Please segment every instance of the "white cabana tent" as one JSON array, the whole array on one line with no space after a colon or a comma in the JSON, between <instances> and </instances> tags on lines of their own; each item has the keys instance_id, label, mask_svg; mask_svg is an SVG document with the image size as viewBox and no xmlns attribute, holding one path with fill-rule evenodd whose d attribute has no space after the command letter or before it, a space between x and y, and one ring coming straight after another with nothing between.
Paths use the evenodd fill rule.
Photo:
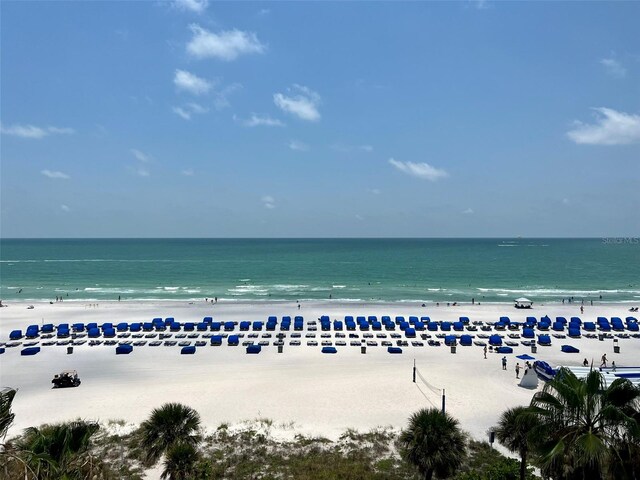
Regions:
<instances>
[{"instance_id":1,"label":"white cabana tent","mask_svg":"<svg viewBox=\"0 0 640 480\"><path fill-rule=\"evenodd\" d=\"M522 298L515 299L515 308L532 308L532 306L533 302L525 297L520 297Z\"/></svg>"}]
</instances>

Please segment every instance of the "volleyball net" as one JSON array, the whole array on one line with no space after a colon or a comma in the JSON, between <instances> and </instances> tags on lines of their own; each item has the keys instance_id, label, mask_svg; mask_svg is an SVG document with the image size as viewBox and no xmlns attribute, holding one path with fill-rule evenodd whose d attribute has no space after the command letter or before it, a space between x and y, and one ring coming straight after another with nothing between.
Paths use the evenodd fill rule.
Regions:
<instances>
[{"instance_id":1,"label":"volleyball net","mask_svg":"<svg viewBox=\"0 0 640 480\"><path fill-rule=\"evenodd\" d=\"M423 374L417 367L414 359L413 374L413 382L423 394L427 400L433 407L438 408L436 404L432 399L433 396L440 397L441 395L441 407L443 414L445 411L445 389L437 387L428 381ZM421 385L428 391L433 395L428 395L422 390Z\"/></svg>"}]
</instances>

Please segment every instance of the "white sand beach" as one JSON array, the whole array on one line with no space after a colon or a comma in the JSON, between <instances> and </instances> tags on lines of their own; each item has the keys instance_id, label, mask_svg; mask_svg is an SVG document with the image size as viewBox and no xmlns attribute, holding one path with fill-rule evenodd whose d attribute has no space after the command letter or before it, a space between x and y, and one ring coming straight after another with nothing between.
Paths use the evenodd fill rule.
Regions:
<instances>
[{"instance_id":1,"label":"white sand beach","mask_svg":"<svg viewBox=\"0 0 640 480\"><path fill-rule=\"evenodd\" d=\"M408 417L421 407L440 406L440 397L419 383L411 383L414 358L423 376L433 385L446 390L447 409L475 439L484 439L505 408L528 403L534 392L518 386L514 369L517 355L531 352L530 347L518 346L508 358L508 371L501 370L501 355L490 353L485 361L482 346L458 347L456 355L443 346L404 347L401 355L389 355L385 346L369 347L364 355L348 342L333 355L321 354L320 328L315 333L319 346L307 346L304 331L299 346L288 346L292 331L288 333L282 354L272 344L257 355L247 355L243 346L200 347L194 355L180 355L180 346L134 347L132 354L115 356L115 346L77 346L70 356L64 346L45 346L36 356L20 356L21 346L8 348L0 357L0 387L13 387L19 390L14 402L15 422L8 436L16 435L25 427L81 417L105 422L112 418L138 423L147 417L152 409L166 402L182 402L198 410L207 429L215 429L221 422L236 423L258 417L272 419L275 424L295 424L295 432L335 438L347 428L366 430L379 426L405 427ZM153 302L102 302L95 308L81 302L35 303L32 310L24 303L12 302L0 311L0 342L7 342L10 330L25 329L29 324L150 321L154 317L173 317L180 322L200 322L204 316L213 316L216 321L266 320L269 315L303 315L306 323L323 315L343 321L345 315L429 316L434 321L456 321L459 316L468 316L472 321L495 322L504 314L514 321L524 321L526 316L579 316L584 321L595 321L597 316L629 316L627 304L587 306L581 316L578 305L537 305L531 310L516 310L510 305L470 305L423 308L416 304L351 304L326 302L304 303L299 311L292 303L229 303L207 304L201 303ZM640 338L620 339L621 354L613 354L613 340L553 338L551 347L539 347L535 357L554 365L581 365L584 357L598 366L603 352L620 367L640 365ZM80 388L52 389L51 377L64 369L77 369L82 380ZM579 354L561 353L561 344L571 344L581 349Z\"/></svg>"}]
</instances>

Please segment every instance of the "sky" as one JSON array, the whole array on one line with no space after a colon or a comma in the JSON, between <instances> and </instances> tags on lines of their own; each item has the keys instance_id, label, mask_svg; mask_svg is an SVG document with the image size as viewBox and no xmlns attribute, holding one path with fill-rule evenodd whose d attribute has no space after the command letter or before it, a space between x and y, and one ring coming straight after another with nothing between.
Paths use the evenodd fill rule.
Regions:
<instances>
[{"instance_id":1,"label":"sky","mask_svg":"<svg viewBox=\"0 0 640 480\"><path fill-rule=\"evenodd\" d=\"M3 1L0 5L0 236L16 237L638 237L640 229L640 2L223 2L186 0L166 2L41 2Z\"/></svg>"}]
</instances>

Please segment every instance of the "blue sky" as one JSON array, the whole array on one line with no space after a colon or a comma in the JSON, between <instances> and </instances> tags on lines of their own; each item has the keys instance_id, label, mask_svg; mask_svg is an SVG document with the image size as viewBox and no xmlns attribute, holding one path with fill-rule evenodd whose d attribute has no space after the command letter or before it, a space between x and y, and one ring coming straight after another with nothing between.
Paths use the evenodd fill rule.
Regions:
<instances>
[{"instance_id":1,"label":"blue sky","mask_svg":"<svg viewBox=\"0 0 640 480\"><path fill-rule=\"evenodd\" d=\"M135 237L546 236L640 236L640 2L410 2L219 3L191 0L175 2L1 2L1 233L3 237Z\"/></svg>"}]
</instances>

